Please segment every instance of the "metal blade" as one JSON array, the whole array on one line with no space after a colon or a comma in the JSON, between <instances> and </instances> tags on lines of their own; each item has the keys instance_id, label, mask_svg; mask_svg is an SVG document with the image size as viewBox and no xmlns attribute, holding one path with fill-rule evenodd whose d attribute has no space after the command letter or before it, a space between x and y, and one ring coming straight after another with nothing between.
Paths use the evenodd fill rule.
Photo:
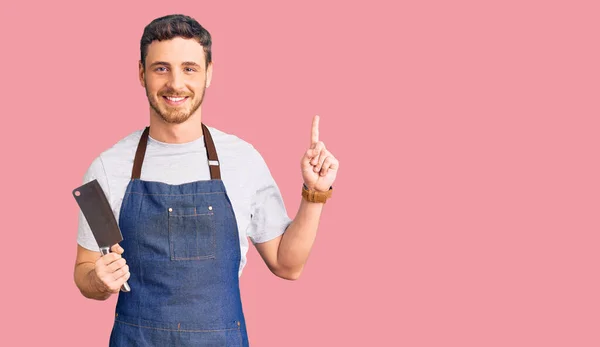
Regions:
<instances>
[{"instance_id":1,"label":"metal blade","mask_svg":"<svg viewBox=\"0 0 600 347\"><path fill-rule=\"evenodd\" d=\"M82 212L86 219L97 242L99 247L110 247L115 244L121 242L123 238L117 222L107 199L98 181L95 179L73 190L73 194Z\"/></svg>"}]
</instances>

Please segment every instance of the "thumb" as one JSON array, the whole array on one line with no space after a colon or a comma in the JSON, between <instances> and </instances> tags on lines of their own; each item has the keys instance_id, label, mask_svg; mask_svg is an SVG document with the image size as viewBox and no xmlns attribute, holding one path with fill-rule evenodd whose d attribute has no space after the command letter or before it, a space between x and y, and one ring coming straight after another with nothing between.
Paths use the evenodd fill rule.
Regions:
<instances>
[{"instance_id":1,"label":"thumb","mask_svg":"<svg viewBox=\"0 0 600 347\"><path fill-rule=\"evenodd\" d=\"M111 247L111 252L118 253L118 254L122 254L124 251L124 249L118 244L116 244Z\"/></svg>"},{"instance_id":2,"label":"thumb","mask_svg":"<svg viewBox=\"0 0 600 347\"><path fill-rule=\"evenodd\" d=\"M312 164L310 163L314 156L314 150L313 148L309 148L304 154L301 160L301 165L304 167L312 166Z\"/></svg>"}]
</instances>

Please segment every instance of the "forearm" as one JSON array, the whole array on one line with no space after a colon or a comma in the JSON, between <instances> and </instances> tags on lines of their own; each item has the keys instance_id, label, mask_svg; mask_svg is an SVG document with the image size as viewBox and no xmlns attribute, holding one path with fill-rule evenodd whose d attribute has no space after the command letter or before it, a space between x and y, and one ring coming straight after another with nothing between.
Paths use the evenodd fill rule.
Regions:
<instances>
[{"instance_id":1,"label":"forearm","mask_svg":"<svg viewBox=\"0 0 600 347\"><path fill-rule=\"evenodd\" d=\"M286 274L286 277L294 279L299 276L306 262L315 240L320 218L324 205L323 203L317 203L309 202L304 199L302 199L299 209L294 219L283 235L278 249L277 260L280 270Z\"/></svg>"},{"instance_id":2,"label":"forearm","mask_svg":"<svg viewBox=\"0 0 600 347\"><path fill-rule=\"evenodd\" d=\"M97 300L105 300L110 297L111 293L105 289L96 274L94 268L94 263L84 263L76 264L74 277L76 285L84 297Z\"/></svg>"}]
</instances>

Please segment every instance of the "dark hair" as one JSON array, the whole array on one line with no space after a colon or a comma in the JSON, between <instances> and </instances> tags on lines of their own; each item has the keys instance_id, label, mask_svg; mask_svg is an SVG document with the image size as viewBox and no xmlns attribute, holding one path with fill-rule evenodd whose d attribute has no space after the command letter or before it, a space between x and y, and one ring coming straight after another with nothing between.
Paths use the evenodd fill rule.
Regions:
<instances>
[{"instance_id":1,"label":"dark hair","mask_svg":"<svg viewBox=\"0 0 600 347\"><path fill-rule=\"evenodd\" d=\"M182 37L188 39L196 39L203 48L205 55L206 67L212 61L211 48L211 34L194 19L188 16L177 14L165 16L155 19L145 27L140 43L141 61L145 68L145 61L148 51L148 46L154 41L170 40L176 37Z\"/></svg>"}]
</instances>

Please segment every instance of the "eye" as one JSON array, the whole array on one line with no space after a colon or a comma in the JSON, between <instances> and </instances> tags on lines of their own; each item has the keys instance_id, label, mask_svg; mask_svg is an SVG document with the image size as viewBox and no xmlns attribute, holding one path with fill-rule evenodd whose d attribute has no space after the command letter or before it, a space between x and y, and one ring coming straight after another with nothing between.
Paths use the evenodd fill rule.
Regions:
<instances>
[{"instance_id":1,"label":"eye","mask_svg":"<svg viewBox=\"0 0 600 347\"><path fill-rule=\"evenodd\" d=\"M189 67L185 68L185 71L188 72L195 72L196 70L196 69Z\"/></svg>"},{"instance_id":2,"label":"eye","mask_svg":"<svg viewBox=\"0 0 600 347\"><path fill-rule=\"evenodd\" d=\"M153 71L160 72L165 72L167 70L166 67L158 67Z\"/></svg>"}]
</instances>

